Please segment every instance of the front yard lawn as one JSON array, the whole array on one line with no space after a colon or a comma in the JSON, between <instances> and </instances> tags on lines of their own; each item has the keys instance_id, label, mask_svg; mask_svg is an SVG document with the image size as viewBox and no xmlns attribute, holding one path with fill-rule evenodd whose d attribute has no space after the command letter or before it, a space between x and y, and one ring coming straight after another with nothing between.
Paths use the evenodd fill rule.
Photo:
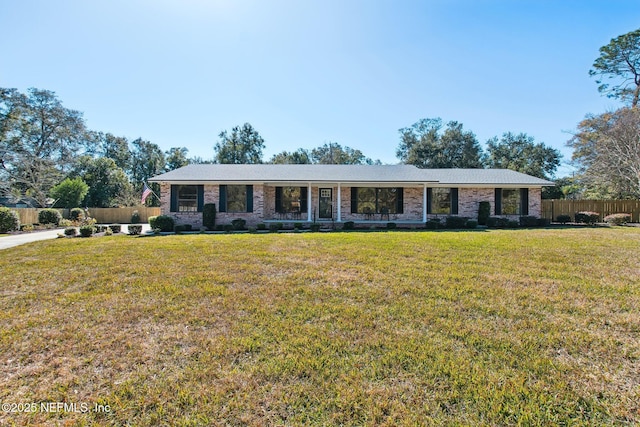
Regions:
<instances>
[{"instance_id":1,"label":"front yard lawn","mask_svg":"<svg viewBox=\"0 0 640 427\"><path fill-rule=\"evenodd\" d=\"M459 232L226 235L183 235L140 238L121 236L40 242L3 251L0 260L0 424L125 425L629 425L640 423L640 230L634 228Z\"/></svg>"}]
</instances>

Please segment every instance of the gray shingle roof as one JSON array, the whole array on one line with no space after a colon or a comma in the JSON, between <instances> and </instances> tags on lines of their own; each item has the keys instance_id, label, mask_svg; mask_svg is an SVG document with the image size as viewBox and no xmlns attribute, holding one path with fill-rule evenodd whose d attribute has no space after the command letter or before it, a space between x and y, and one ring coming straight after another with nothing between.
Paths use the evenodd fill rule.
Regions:
<instances>
[{"instance_id":1,"label":"gray shingle roof","mask_svg":"<svg viewBox=\"0 0 640 427\"><path fill-rule=\"evenodd\" d=\"M296 165L246 164L240 165L218 164L189 165L157 176L148 181L177 183L184 182L216 182L303 183L385 183L389 184L402 183L453 185L471 185L494 186L504 185L541 186L553 185L552 182L506 169L420 169L411 165Z\"/></svg>"}]
</instances>

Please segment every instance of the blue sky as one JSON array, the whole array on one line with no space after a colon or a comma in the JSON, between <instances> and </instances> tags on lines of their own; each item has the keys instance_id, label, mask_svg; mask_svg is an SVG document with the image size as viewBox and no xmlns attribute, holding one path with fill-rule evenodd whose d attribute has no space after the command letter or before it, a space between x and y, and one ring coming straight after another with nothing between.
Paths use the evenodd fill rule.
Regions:
<instances>
[{"instance_id":1,"label":"blue sky","mask_svg":"<svg viewBox=\"0 0 640 427\"><path fill-rule=\"evenodd\" d=\"M398 130L424 118L440 117L445 121L456 120L475 133L481 143L506 131L526 133L552 147L560 149L568 162L572 152L564 146L577 124L588 113L598 113L619 107L618 102L601 96L588 72L601 47L617 36L639 28L640 4L637 0L399 0L391 1L341 0L90 0L0 0L0 87L14 87L24 92L29 86L55 91L66 107L82 111L90 128L133 139L141 137L157 144L164 150L179 146L188 147L190 156L212 157L218 133L249 121L266 140L265 160L280 151L316 147L331 141L362 150L369 157L396 164L395 150L399 142ZM571 170L563 167L559 176Z\"/></svg>"}]
</instances>

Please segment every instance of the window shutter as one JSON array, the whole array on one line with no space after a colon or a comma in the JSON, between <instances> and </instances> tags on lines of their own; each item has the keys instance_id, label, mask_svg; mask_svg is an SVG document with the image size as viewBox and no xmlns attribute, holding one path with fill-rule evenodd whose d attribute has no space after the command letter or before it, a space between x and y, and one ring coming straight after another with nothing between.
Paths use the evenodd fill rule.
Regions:
<instances>
[{"instance_id":1,"label":"window shutter","mask_svg":"<svg viewBox=\"0 0 640 427\"><path fill-rule=\"evenodd\" d=\"M529 215L529 189L527 188L521 188L520 201L521 205L520 209L521 211L521 215L525 216Z\"/></svg>"},{"instance_id":2,"label":"window shutter","mask_svg":"<svg viewBox=\"0 0 640 427\"><path fill-rule=\"evenodd\" d=\"M170 212L177 212L178 210L178 187L180 186L175 185L171 185L170 207Z\"/></svg>"},{"instance_id":3,"label":"window shutter","mask_svg":"<svg viewBox=\"0 0 640 427\"><path fill-rule=\"evenodd\" d=\"M351 213L354 214L358 212L357 200L358 194L357 196L358 188L356 187L351 187Z\"/></svg>"},{"instance_id":4,"label":"window shutter","mask_svg":"<svg viewBox=\"0 0 640 427\"><path fill-rule=\"evenodd\" d=\"M282 213L283 209L282 208L282 199L283 187L276 187L275 190L275 209L277 213Z\"/></svg>"},{"instance_id":5,"label":"window shutter","mask_svg":"<svg viewBox=\"0 0 640 427\"><path fill-rule=\"evenodd\" d=\"M253 210L253 185L247 185L246 188L246 195L247 201L246 199L247 212L252 214Z\"/></svg>"},{"instance_id":6,"label":"window shutter","mask_svg":"<svg viewBox=\"0 0 640 427\"><path fill-rule=\"evenodd\" d=\"M405 213L403 211L404 202L403 204L403 188L401 187L396 189L396 212L399 214Z\"/></svg>"},{"instance_id":7,"label":"window shutter","mask_svg":"<svg viewBox=\"0 0 640 427\"><path fill-rule=\"evenodd\" d=\"M500 188L495 188L495 195L494 199L495 211L495 215L501 215L502 213L502 189Z\"/></svg>"},{"instance_id":8,"label":"window shutter","mask_svg":"<svg viewBox=\"0 0 640 427\"><path fill-rule=\"evenodd\" d=\"M432 188L427 188L427 214L431 214L432 212Z\"/></svg>"},{"instance_id":9,"label":"window shutter","mask_svg":"<svg viewBox=\"0 0 640 427\"><path fill-rule=\"evenodd\" d=\"M454 215L458 215L459 211L459 189L457 188L452 188L450 189L451 193L451 214Z\"/></svg>"},{"instance_id":10,"label":"window shutter","mask_svg":"<svg viewBox=\"0 0 640 427\"><path fill-rule=\"evenodd\" d=\"M220 185L219 188L219 201L218 212L226 212L227 205L226 200L226 192L227 186L225 185Z\"/></svg>"},{"instance_id":11,"label":"window shutter","mask_svg":"<svg viewBox=\"0 0 640 427\"><path fill-rule=\"evenodd\" d=\"M197 209L198 213L203 211L204 199L204 185L198 185L197 188Z\"/></svg>"},{"instance_id":12,"label":"window shutter","mask_svg":"<svg viewBox=\"0 0 640 427\"><path fill-rule=\"evenodd\" d=\"M301 213L307 213L308 211L308 188L306 187L300 187L300 205L301 203L300 209Z\"/></svg>"}]
</instances>

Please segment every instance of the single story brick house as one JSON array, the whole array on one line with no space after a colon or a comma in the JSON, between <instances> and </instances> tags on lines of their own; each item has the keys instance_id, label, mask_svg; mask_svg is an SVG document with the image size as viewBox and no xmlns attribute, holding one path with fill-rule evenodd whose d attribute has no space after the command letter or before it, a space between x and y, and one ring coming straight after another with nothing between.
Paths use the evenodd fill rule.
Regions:
<instances>
[{"instance_id":1,"label":"single story brick house","mask_svg":"<svg viewBox=\"0 0 640 427\"><path fill-rule=\"evenodd\" d=\"M401 224L420 224L432 218L453 215L477 218L479 203L487 200L491 206L491 215L509 217L530 216L541 217L541 187L555 185L549 181L506 169L422 169L409 165L342 165L198 164L183 167L155 177L148 181L161 184L161 213L173 216L178 224L191 224L196 227L202 226L202 210L205 203L216 203L218 224L230 223L232 219L243 218L250 225L273 222L342 222L375 223L392 221Z\"/></svg>"}]
</instances>

